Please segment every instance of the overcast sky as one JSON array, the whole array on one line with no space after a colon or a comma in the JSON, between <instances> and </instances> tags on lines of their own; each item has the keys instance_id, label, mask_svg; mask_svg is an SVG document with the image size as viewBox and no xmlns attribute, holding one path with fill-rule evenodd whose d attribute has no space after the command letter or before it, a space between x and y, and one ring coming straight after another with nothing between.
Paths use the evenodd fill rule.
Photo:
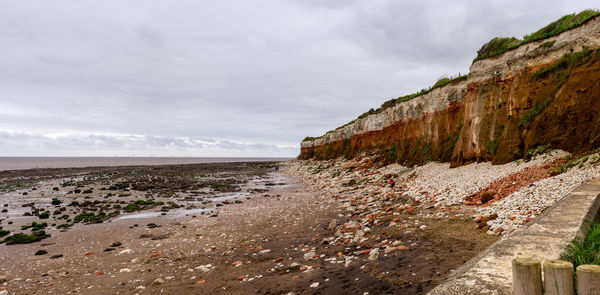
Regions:
<instances>
[{"instance_id":1,"label":"overcast sky","mask_svg":"<svg viewBox=\"0 0 600 295\"><path fill-rule=\"evenodd\" d=\"M565 14L598 7L597 1L504 0L500 1L298 0L133 1L111 0L94 1L0 0L0 156L297 156L300 142L306 136L316 136L356 118L359 114L388 100L432 85L441 76L467 72L478 48L494 36L522 36L538 29Z\"/></svg>"}]
</instances>

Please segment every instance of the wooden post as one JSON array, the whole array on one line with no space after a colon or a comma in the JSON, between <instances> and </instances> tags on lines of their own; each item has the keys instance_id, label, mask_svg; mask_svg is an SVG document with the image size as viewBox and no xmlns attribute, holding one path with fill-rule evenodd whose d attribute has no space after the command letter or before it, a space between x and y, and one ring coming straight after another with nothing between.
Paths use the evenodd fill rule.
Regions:
<instances>
[{"instance_id":1,"label":"wooden post","mask_svg":"<svg viewBox=\"0 0 600 295\"><path fill-rule=\"evenodd\" d=\"M600 265L582 265L577 267L577 279L578 295L600 295Z\"/></svg>"},{"instance_id":2,"label":"wooden post","mask_svg":"<svg viewBox=\"0 0 600 295\"><path fill-rule=\"evenodd\" d=\"M512 261L512 266L514 290L515 295L542 295L541 261L531 258L517 258Z\"/></svg>"},{"instance_id":3,"label":"wooden post","mask_svg":"<svg viewBox=\"0 0 600 295\"><path fill-rule=\"evenodd\" d=\"M574 271L573 264L570 262L559 260L551 260L543 263L544 283L544 295L574 295Z\"/></svg>"}]
</instances>

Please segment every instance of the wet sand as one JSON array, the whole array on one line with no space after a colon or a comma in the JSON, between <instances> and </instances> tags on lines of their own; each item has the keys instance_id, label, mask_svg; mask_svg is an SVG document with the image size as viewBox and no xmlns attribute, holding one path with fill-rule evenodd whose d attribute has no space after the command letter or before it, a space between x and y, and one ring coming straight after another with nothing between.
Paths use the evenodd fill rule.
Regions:
<instances>
[{"instance_id":1,"label":"wet sand","mask_svg":"<svg viewBox=\"0 0 600 295\"><path fill-rule=\"evenodd\" d=\"M215 188L224 189L212 182L205 194L200 194L198 188L181 179L164 192L181 188L194 188L184 194L195 194L205 200L243 193L232 199L243 203L232 202L216 207L216 201L206 205L206 214L184 214L187 207L186 196L170 197L185 207L162 212L160 206L112 217L101 223L86 224L78 223L61 233L49 224L48 231L52 236L37 243L0 246L0 276L5 275L7 281L0 286L11 294L73 293L96 294L290 294L417 294L424 294L442 281L450 272L494 242L497 238L476 232L471 221L458 218L440 220L420 218L409 212L380 217L380 224L371 227L363 240L357 243L332 242L337 227L330 227L333 218L339 224L351 222L353 218L339 202L268 165L263 168L249 168L244 172L237 166L162 166L148 175L191 175L236 172L239 188L226 188L231 192L215 192ZM27 190L29 198L44 191L47 203L53 199L49 195L57 183L81 174L96 172L83 169L75 171L51 170L22 172L17 178L34 178L43 181L36 191ZM103 168L100 175L116 173L119 177L94 179L84 187L92 187L91 200L102 200L110 192L99 189L124 182L123 170L135 168ZM395 228L387 226L392 220L413 222L416 218L423 229L399 231ZM14 232L16 227L36 219L22 220L0 213L1 225ZM129 186L126 191L113 191L115 195L129 193L123 200L128 203L136 199L145 199L149 190L139 191ZM399 241L398 250L381 253L377 259L371 261L366 251L387 245ZM137 188L153 186L152 196L158 202L162 187L150 178ZM8 213L19 208L12 198ZM12 182L5 174L0 174L4 184ZM58 189L70 198L73 194L67 194L71 187ZM24 189L8 194L15 199ZM4 205L8 197L4 193L0 203ZM33 255L42 249L48 252L43 255ZM60 258L50 259L52 255L64 255ZM199 207L198 200L189 200ZM6 223L15 218L12 226Z\"/></svg>"}]
</instances>

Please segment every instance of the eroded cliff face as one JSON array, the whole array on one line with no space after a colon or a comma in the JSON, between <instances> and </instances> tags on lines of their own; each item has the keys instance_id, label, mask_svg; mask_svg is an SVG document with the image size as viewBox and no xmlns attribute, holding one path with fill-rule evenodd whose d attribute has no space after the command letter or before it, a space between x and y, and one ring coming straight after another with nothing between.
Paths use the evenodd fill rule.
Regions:
<instances>
[{"instance_id":1,"label":"eroded cliff face","mask_svg":"<svg viewBox=\"0 0 600 295\"><path fill-rule=\"evenodd\" d=\"M450 161L455 166L477 161L492 161L496 163L505 163L524 156L531 148L546 145L576 153L600 146L600 51L595 49L600 48L600 16L582 26L545 40L530 43L493 58L481 60L474 63L466 80L458 81L436 89L428 93L366 117L314 140L302 142L300 158L328 159L341 156L352 157L366 151L378 152L385 160L419 164L427 160Z\"/></svg>"}]
</instances>

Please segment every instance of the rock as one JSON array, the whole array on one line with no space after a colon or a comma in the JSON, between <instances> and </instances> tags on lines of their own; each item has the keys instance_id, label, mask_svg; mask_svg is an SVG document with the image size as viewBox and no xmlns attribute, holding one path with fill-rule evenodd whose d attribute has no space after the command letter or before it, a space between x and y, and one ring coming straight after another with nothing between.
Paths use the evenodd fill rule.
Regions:
<instances>
[{"instance_id":1,"label":"rock","mask_svg":"<svg viewBox=\"0 0 600 295\"><path fill-rule=\"evenodd\" d=\"M114 242L109 246L113 247L117 247L122 245L122 243L117 241L118 242Z\"/></svg>"},{"instance_id":2,"label":"rock","mask_svg":"<svg viewBox=\"0 0 600 295\"><path fill-rule=\"evenodd\" d=\"M57 255L53 255L49 258L51 259L55 259L63 257L63 254L55 254Z\"/></svg>"},{"instance_id":3,"label":"rock","mask_svg":"<svg viewBox=\"0 0 600 295\"><path fill-rule=\"evenodd\" d=\"M379 257L379 248L376 248L372 250L369 255L368 260L373 261L378 259Z\"/></svg>"},{"instance_id":4,"label":"rock","mask_svg":"<svg viewBox=\"0 0 600 295\"><path fill-rule=\"evenodd\" d=\"M213 264L207 264L205 265L201 265L195 268L195 269L199 270L203 272L208 272L212 270L213 268L214 270L214 266L211 265Z\"/></svg>"},{"instance_id":5,"label":"rock","mask_svg":"<svg viewBox=\"0 0 600 295\"><path fill-rule=\"evenodd\" d=\"M0 275L0 284L7 282L7 277L4 275Z\"/></svg>"},{"instance_id":6,"label":"rock","mask_svg":"<svg viewBox=\"0 0 600 295\"><path fill-rule=\"evenodd\" d=\"M312 252L305 253L303 256L303 257L305 260L309 260L313 259L316 254L315 252L311 251Z\"/></svg>"},{"instance_id":7,"label":"rock","mask_svg":"<svg viewBox=\"0 0 600 295\"><path fill-rule=\"evenodd\" d=\"M154 236L150 239L152 240L161 240L166 239L170 236L167 234L162 234L164 235L160 235Z\"/></svg>"},{"instance_id":8,"label":"rock","mask_svg":"<svg viewBox=\"0 0 600 295\"><path fill-rule=\"evenodd\" d=\"M333 230L337 225L337 219L332 219L328 226L329 229Z\"/></svg>"},{"instance_id":9,"label":"rock","mask_svg":"<svg viewBox=\"0 0 600 295\"><path fill-rule=\"evenodd\" d=\"M487 191L481 195L481 202L484 204L488 203L490 201L494 200L495 193L491 191Z\"/></svg>"},{"instance_id":10,"label":"rock","mask_svg":"<svg viewBox=\"0 0 600 295\"><path fill-rule=\"evenodd\" d=\"M310 285L311 288L315 288L319 286L319 282L316 282Z\"/></svg>"},{"instance_id":11,"label":"rock","mask_svg":"<svg viewBox=\"0 0 600 295\"><path fill-rule=\"evenodd\" d=\"M146 227L151 228L156 228L161 226L154 223L150 223L146 225L148 226Z\"/></svg>"},{"instance_id":12,"label":"rock","mask_svg":"<svg viewBox=\"0 0 600 295\"><path fill-rule=\"evenodd\" d=\"M107 248L102 251L107 252L113 251L116 249L111 247L109 248Z\"/></svg>"},{"instance_id":13,"label":"rock","mask_svg":"<svg viewBox=\"0 0 600 295\"><path fill-rule=\"evenodd\" d=\"M121 251L120 250L119 255L126 254L132 254L134 251L130 249L126 249Z\"/></svg>"},{"instance_id":14,"label":"rock","mask_svg":"<svg viewBox=\"0 0 600 295\"><path fill-rule=\"evenodd\" d=\"M393 251L397 249L394 247L388 246L384 249L384 253L387 254L391 253Z\"/></svg>"},{"instance_id":15,"label":"rock","mask_svg":"<svg viewBox=\"0 0 600 295\"><path fill-rule=\"evenodd\" d=\"M162 278L159 278L155 279L152 283L152 285L160 285L164 283L165 282Z\"/></svg>"},{"instance_id":16,"label":"rock","mask_svg":"<svg viewBox=\"0 0 600 295\"><path fill-rule=\"evenodd\" d=\"M42 249L43 250L40 250L36 251L34 255L38 256L39 255L44 255L48 253L47 251Z\"/></svg>"},{"instance_id":17,"label":"rock","mask_svg":"<svg viewBox=\"0 0 600 295\"><path fill-rule=\"evenodd\" d=\"M344 265L345 263L345 267L347 267L352 263L353 257L346 257L345 261Z\"/></svg>"}]
</instances>

